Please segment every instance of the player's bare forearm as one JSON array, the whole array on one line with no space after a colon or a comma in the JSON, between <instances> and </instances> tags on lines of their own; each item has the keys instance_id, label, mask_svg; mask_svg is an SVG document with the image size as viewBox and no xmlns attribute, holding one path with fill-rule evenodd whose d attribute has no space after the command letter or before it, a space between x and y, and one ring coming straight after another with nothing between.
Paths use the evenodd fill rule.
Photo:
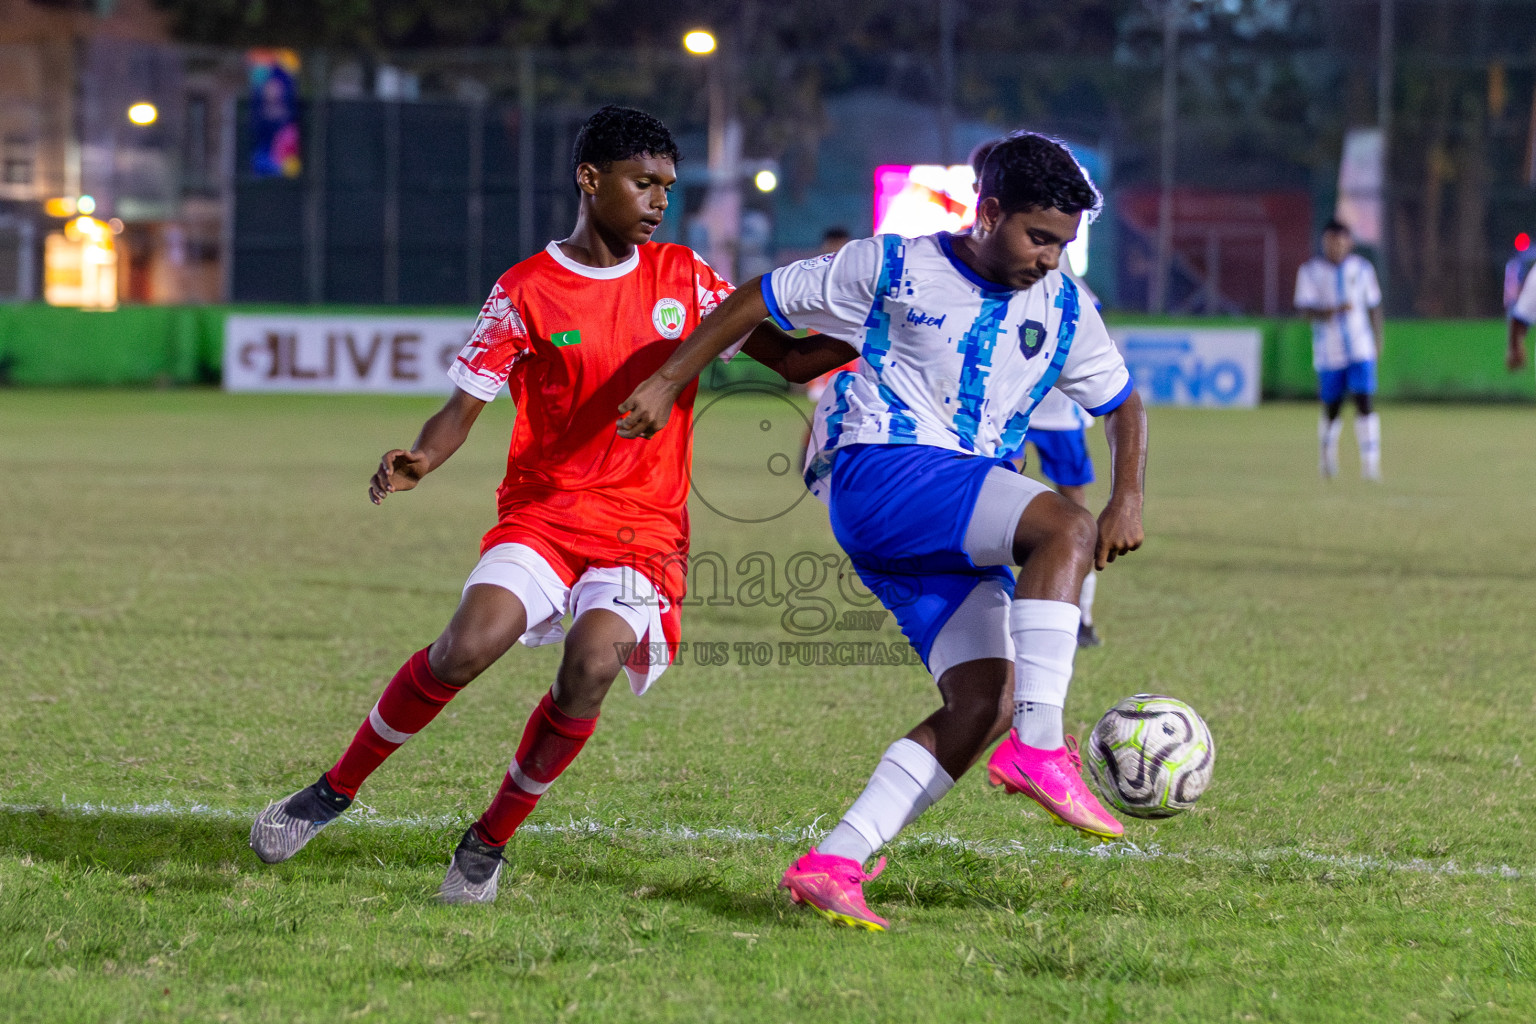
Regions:
<instances>
[{"instance_id":1,"label":"player's bare forearm","mask_svg":"<svg viewBox=\"0 0 1536 1024\"><path fill-rule=\"evenodd\" d=\"M657 372L639 384L619 408L618 434L624 438L651 437L666 424L673 404L685 386L716 358L734 343L753 332L770 315L761 291L761 278L755 278L727 297L678 347Z\"/></svg>"},{"instance_id":2,"label":"player's bare forearm","mask_svg":"<svg viewBox=\"0 0 1536 1024\"><path fill-rule=\"evenodd\" d=\"M1142 519L1144 479L1147 445L1147 424L1144 406L1137 392L1133 390L1126 400L1105 418L1105 428L1111 454L1111 495L1099 519L1099 536L1095 554L1095 566L1101 570L1120 555L1138 549L1145 537Z\"/></svg>"},{"instance_id":3,"label":"player's bare forearm","mask_svg":"<svg viewBox=\"0 0 1536 1024\"><path fill-rule=\"evenodd\" d=\"M425 422L413 448L427 455L431 462L431 469L438 468L461 447L486 403L457 387L442 408Z\"/></svg>"},{"instance_id":4,"label":"player's bare forearm","mask_svg":"<svg viewBox=\"0 0 1536 1024\"><path fill-rule=\"evenodd\" d=\"M763 321L749 336L742 351L758 362L773 370L790 382L804 384L856 358L857 351L845 342L820 334L799 338L784 332L771 321Z\"/></svg>"},{"instance_id":5,"label":"player's bare forearm","mask_svg":"<svg viewBox=\"0 0 1536 1024\"><path fill-rule=\"evenodd\" d=\"M1526 360L1526 348L1525 343L1528 331L1528 324L1518 319L1511 318L1509 328L1509 340L1506 364L1510 372L1516 372L1524 367Z\"/></svg>"},{"instance_id":6,"label":"player's bare forearm","mask_svg":"<svg viewBox=\"0 0 1536 1024\"><path fill-rule=\"evenodd\" d=\"M411 450L392 449L383 456L369 486L369 498L375 504L379 504L392 492L413 489L424 476L439 467L459 449L486 403L462 390L456 389L441 409L426 421Z\"/></svg>"}]
</instances>

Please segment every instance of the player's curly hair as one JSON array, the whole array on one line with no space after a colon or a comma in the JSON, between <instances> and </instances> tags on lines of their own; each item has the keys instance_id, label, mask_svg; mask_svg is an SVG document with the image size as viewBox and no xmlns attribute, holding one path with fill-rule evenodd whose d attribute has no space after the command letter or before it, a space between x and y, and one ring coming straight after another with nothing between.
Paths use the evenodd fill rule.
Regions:
<instances>
[{"instance_id":1,"label":"player's curly hair","mask_svg":"<svg viewBox=\"0 0 1536 1024\"><path fill-rule=\"evenodd\" d=\"M675 163L681 159L681 154L671 133L661 120L643 111L616 105L605 105L590 116L578 130L573 147L571 169L573 175L581 163L590 163L605 171L612 163L640 155L671 158Z\"/></svg>"},{"instance_id":2,"label":"player's curly hair","mask_svg":"<svg viewBox=\"0 0 1536 1024\"><path fill-rule=\"evenodd\" d=\"M1002 140L1000 137L981 142L972 149L968 162L972 168L979 188L982 172L986 159Z\"/></svg>"},{"instance_id":3,"label":"player's curly hair","mask_svg":"<svg viewBox=\"0 0 1536 1024\"><path fill-rule=\"evenodd\" d=\"M991 197L997 197L1005 214L1032 209L1054 208L1067 213L1085 212L1090 222L1102 208L1102 196L1089 177L1061 141L1033 132L1016 132L998 141L984 156L980 173L979 201Z\"/></svg>"}]
</instances>

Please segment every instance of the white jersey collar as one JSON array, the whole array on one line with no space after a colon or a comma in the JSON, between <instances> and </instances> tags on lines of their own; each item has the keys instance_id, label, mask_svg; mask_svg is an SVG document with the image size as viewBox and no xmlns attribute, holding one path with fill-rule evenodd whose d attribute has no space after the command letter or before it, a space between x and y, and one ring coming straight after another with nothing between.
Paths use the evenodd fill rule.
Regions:
<instances>
[{"instance_id":1,"label":"white jersey collar","mask_svg":"<svg viewBox=\"0 0 1536 1024\"><path fill-rule=\"evenodd\" d=\"M559 264L572 272L589 279L602 280L616 279L624 276L638 267L640 258L638 245L628 260L610 267L594 267L579 263L565 254L557 242L552 240L548 244L545 251Z\"/></svg>"}]
</instances>

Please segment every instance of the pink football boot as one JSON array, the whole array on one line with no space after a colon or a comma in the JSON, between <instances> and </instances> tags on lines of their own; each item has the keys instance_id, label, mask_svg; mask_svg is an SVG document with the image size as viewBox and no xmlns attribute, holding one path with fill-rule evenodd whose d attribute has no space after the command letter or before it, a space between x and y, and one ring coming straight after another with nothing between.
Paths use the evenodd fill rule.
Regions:
<instances>
[{"instance_id":1,"label":"pink football boot","mask_svg":"<svg viewBox=\"0 0 1536 1024\"><path fill-rule=\"evenodd\" d=\"M865 902L861 884L878 876L885 866L885 858L880 858L872 872L865 873L859 863L847 858L823 854L812 848L785 872L779 887L789 890L792 901L804 904L829 921L837 924L874 931L885 931L889 922L870 911Z\"/></svg>"},{"instance_id":2,"label":"pink football boot","mask_svg":"<svg viewBox=\"0 0 1536 1024\"><path fill-rule=\"evenodd\" d=\"M988 776L991 784L1004 786L1009 793L1022 793L1037 802L1056 823L1074 828L1085 836L1106 842L1121 838L1124 832L1123 826L1107 812L1082 779L1080 759L1075 738L1068 735L1065 746L1050 751L1023 745L1013 730L1009 734L988 759Z\"/></svg>"}]
</instances>

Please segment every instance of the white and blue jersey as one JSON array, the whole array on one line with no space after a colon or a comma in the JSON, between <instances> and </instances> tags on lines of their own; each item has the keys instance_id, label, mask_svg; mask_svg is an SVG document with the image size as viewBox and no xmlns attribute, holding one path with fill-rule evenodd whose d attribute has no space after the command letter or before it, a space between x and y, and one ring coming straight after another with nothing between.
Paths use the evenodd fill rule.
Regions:
<instances>
[{"instance_id":1,"label":"white and blue jersey","mask_svg":"<svg viewBox=\"0 0 1536 1024\"><path fill-rule=\"evenodd\" d=\"M1020 447L1034 411L1053 385L1097 416L1119 407L1133 389L1129 374L1099 315L1073 282L1054 270L1027 290L1015 291L983 279L956 256L947 232L911 239L889 234L851 242L838 252L782 267L762 279L763 296L775 321L784 329L809 328L847 342L860 352L857 368L835 376L818 405L806 467L806 484L822 498L836 453L852 445L922 445L997 459Z\"/></svg>"},{"instance_id":2,"label":"white and blue jersey","mask_svg":"<svg viewBox=\"0 0 1536 1024\"><path fill-rule=\"evenodd\" d=\"M1513 319L1528 325L1536 323L1536 271L1528 272L1509 310L1509 316Z\"/></svg>"},{"instance_id":3,"label":"white and blue jersey","mask_svg":"<svg viewBox=\"0 0 1536 1024\"><path fill-rule=\"evenodd\" d=\"M1091 427L1095 419L1076 402L1069 398L1060 389L1052 388L1041 401L1030 418L1030 430L1082 432Z\"/></svg>"},{"instance_id":4,"label":"white and blue jersey","mask_svg":"<svg viewBox=\"0 0 1536 1024\"><path fill-rule=\"evenodd\" d=\"M1005 457L1015 462L1025 455L1025 445L1034 444L1039 458L1039 469L1047 479L1059 486L1083 486L1095 480L1093 464L1086 445L1085 432L1095 421L1083 408L1054 386L1041 401L1031 417L1025 442Z\"/></svg>"},{"instance_id":5,"label":"white and blue jersey","mask_svg":"<svg viewBox=\"0 0 1536 1024\"><path fill-rule=\"evenodd\" d=\"M1294 304L1299 310L1325 310L1347 305L1349 309L1312 323L1314 368L1319 371L1345 370L1350 364L1373 362L1376 358L1375 336L1369 313L1381 304L1382 296L1373 265L1361 255L1352 253L1337 265L1321 256L1314 257L1300 267L1297 277Z\"/></svg>"},{"instance_id":6,"label":"white and blue jersey","mask_svg":"<svg viewBox=\"0 0 1536 1024\"><path fill-rule=\"evenodd\" d=\"M1031 415L1055 385L1094 414L1110 413L1132 393L1130 375L1093 305L1084 301L1077 285L1054 270L1029 289L1014 291L985 280L957 258L947 233L910 239L888 234L850 243L834 254L780 268L762 280L763 295L774 318L783 328L810 328L848 342L860 352L857 368L836 375L819 402L807 455L806 484L829 505L830 526L863 582L892 614L926 665L942 629L971 593L983 585L1011 594L1014 577L1006 564L978 564L966 550L965 536L986 480L1025 439Z\"/></svg>"}]
</instances>

